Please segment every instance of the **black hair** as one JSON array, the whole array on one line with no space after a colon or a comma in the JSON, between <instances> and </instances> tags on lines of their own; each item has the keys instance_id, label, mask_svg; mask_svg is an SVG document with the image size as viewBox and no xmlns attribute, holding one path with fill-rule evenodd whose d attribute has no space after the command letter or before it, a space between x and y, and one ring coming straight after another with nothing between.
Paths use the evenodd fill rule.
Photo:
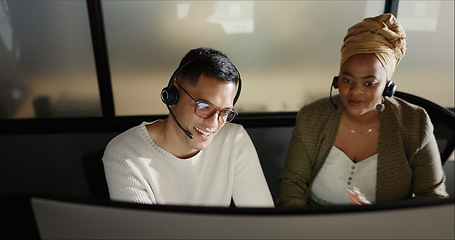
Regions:
<instances>
[{"instance_id":1,"label":"black hair","mask_svg":"<svg viewBox=\"0 0 455 240\"><path fill-rule=\"evenodd\" d=\"M184 64L188 63L180 72L177 78L177 82L181 83L185 82L192 86L196 85L201 74L218 79L227 83L233 83L237 84L240 78L238 70L225 54L217 50L209 48L196 48L189 51L181 61L179 67L183 66Z\"/></svg>"}]
</instances>

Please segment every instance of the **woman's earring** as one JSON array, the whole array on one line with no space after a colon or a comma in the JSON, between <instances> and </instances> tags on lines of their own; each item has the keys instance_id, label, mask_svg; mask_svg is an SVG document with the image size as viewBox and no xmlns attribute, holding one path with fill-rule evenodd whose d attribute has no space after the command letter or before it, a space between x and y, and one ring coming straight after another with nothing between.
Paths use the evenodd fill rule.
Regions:
<instances>
[{"instance_id":1,"label":"woman's earring","mask_svg":"<svg viewBox=\"0 0 455 240\"><path fill-rule=\"evenodd\" d=\"M376 111L381 112L385 109L385 105L383 104L384 100L382 97L381 102L381 103L376 105L375 108Z\"/></svg>"}]
</instances>

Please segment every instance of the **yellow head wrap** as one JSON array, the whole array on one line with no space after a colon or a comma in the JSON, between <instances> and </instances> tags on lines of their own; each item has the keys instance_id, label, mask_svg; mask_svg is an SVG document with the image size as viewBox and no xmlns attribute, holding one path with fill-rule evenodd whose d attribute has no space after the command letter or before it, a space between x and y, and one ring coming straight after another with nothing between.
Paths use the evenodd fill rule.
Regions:
<instances>
[{"instance_id":1,"label":"yellow head wrap","mask_svg":"<svg viewBox=\"0 0 455 240\"><path fill-rule=\"evenodd\" d=\"M356 24L348 29L347 35L345 36L343 45L341 49L341 61L340 66L350 57L356 54L363 53L374 53L378 58L387 72L388 80L392 79L395 68L405 54L406 48L406 34L402 26L392 14L383 14L376 17L366 18L361 22Z\"/></svg>"}]
</instances>

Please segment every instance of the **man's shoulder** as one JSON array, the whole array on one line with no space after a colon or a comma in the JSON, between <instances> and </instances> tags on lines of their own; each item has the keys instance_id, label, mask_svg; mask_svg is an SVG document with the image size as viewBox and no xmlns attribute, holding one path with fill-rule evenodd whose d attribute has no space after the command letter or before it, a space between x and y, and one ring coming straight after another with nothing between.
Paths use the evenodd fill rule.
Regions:
<instances>
[{"instance_id":1,"label":"man's shoulder","mask_svg":"<svg viewBox=\"0 0 455 240\"><path fill-rule=\"evenodd\" d=\"M243 126L239 124L233 123L228 123L220 130L216 136L215 135L214 141L218 142L222 142L226 143L227 142L238 141L246 137L250 138L247 132Z\"/></svg>"},{"instance_id":2,"label":"man's shoulder","mask_svg":"<svg viewBox=\"0 0 455 240\"><path fill-rule=\"evenodd\" d=\"M143 131L145 127L145 122L135 126L134 126L122 132L113 138L110 142L114 142L113 143L121 141L119 142L121 142L125 140L126 139L137 138L140 134L141 130Z\"/></svg>"},{"instance_id":3,"label":"man's shoulder","mask_svg":"<svg viewBox=\"0 0 455 240\"><path fill-rule=\"evenodd\" d=\"M244 130L244 127L242 125L235 123L228 123L221 129L226 129L228 131L237 131Z\"/></svg>"},{"instance_id":4,"label":"man's shoulder","mask_svg":"<svg viewBox=\"0 0 455 240\"><path fill-rule=\"evenodd\" d=\"M114 138L110 140L106 147L105 154L109 154L117 152L121 150L125 150L129 148L133 148L139 145L140 145L140 143L144 141L144 136L147 132L146 127L145 128L146 123L145 122L138 125L130 128L114 137Z\"/></svg>"},{"instance_id":5,"label":"man's shoulder","mask_svg":"<svg viewBox=\"0 0 455 240\"><path fill-rule=\"evenodd\" d=\"M227 136L234 136L240 133L246 132L246 131L242 125L234 123L228 123L220 130L219 134L221 134Z\"/></svg>"}]
</instances>

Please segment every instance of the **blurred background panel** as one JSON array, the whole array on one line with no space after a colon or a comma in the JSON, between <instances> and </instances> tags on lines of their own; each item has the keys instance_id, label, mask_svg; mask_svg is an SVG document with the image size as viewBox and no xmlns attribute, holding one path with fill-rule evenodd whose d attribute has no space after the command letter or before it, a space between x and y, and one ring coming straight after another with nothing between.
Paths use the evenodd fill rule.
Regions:
<instances>
[{"instance_id":1,"label":"blurred background panel","mask_svg":"<svg viewBox=\"0 0 455 240\"><path fill-rule=\"evenodd\" d=\"M167 85L170 77L184 55L191 49L203 46L215 48L227 54L239 69L243 82L242 94L236 107L239 112L271 112L296 111L303 105L328 94L332 77L338 73L339 51L344 36L348 27L368 15L378 15L384 11L384 1L102 1L113 87L116 113L120 115L135 115L166 114L167 110L160 100L159 95L162 88Z\"/></svg>"},{"instance_id":2,"label":"blurred background panel","mask_svg":"<svg viewBox=\"0 0 455 240\"><path fill-rule=\"evenodd\" d=\"M244 86L236 109L241 113L295 112L303 106L319 98L328 96L332 77L338 74L341 44L348 28L366 17L376 16L384 11L385 1L157 1L101 1L110 73L112 86L114 107L116 116L142 116L167 114L167 110L160 100L159 95L182 58L190 49L203 46L215 48L227 54L236 65L241 73ZM22 1L0 0L0 118L71 117L102 116L101 105L86 1ZM417 95L449 108L454 108L454 1L399 1L397 16L407 31L407 52L397 69L393 79L399 90Z\"/></svg>"},{"instance_id":3,"label":"blurred background panel","mask_svg":"<svg viewBox=\"0 0 455 240\"><path fill-rule=\"evenodd\" d=\"M10 1L0 0L0 118L33 118L101 116L100 100L88 18L87 5L85 1Z\"/></svg>"}]
</instances>

